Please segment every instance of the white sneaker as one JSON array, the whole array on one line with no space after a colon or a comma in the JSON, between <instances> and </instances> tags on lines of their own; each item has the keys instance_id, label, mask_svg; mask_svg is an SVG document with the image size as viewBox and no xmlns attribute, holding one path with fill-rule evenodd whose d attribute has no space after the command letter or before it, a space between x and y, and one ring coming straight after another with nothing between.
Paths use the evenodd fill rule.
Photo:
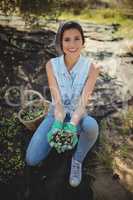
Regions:
<instances>
[{"instance_id":1,"label":"white sneaker","mask_svg":"<svg viewBox=\"0 0 133 200\"><path fill-rule=\"evenodd\" d=\"M69 182L72 187L76 187L80 184L82 177L82 163L76 160L75 161L72 157L71 168L71 170L69 180Z\"/></svg>"}]
</instances>

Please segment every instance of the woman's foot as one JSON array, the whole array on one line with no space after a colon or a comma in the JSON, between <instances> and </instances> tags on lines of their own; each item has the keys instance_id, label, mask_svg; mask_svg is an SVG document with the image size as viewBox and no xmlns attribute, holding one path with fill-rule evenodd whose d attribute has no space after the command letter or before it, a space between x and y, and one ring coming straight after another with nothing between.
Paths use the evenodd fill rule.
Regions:
<instances>
[{"instance_id":1,"label":"woman's foot","mask_svg":"<svg viewBox=\"0 0 133 200\"><path fill-rule=\"evenodd\" d=\"M69 180L69 182L72 187L76 187L80 184L82 177L82 163L72 158L71 166L71 170Z\"/></svg>"}]
</instances>

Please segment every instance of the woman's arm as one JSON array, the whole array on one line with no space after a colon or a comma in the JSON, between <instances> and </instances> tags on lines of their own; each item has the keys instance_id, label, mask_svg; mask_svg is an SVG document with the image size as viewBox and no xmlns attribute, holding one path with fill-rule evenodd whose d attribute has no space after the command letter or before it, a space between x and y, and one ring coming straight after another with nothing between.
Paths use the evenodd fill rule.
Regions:
<instances>
[{"instance_id":1,"label":"woman's arm","mask_svg":"<svg viewBox=\"0 0 133 200\"><path fill-rule=\"evenodd\" d=\"M48 61L46 65L46 71L48 79L48 83L52 97L54 98L55 106L55 113L54 111L55 118L61 121L63 121L65 117L65 114L62 102L60 93L58 85L52 69L52 65L50 61Z\"/></svg>"},{"instance_id":2,"label":"woman's arm","mask_svg":"<svg viewBox=\"0 0 133 200\"><path fill-rule=\"evenodd\" d=\"M101 69L100 65L96 64L91 64L89 73L88 78L84 87L81 95L75 110L72 116L71 121L72 124L77 125L81 118L85 112L85 110L89 100L91 100L91 96L94 89L94 88L96 81L97 78L100 72L100 67Z\"/></svg>"}]
</instances>

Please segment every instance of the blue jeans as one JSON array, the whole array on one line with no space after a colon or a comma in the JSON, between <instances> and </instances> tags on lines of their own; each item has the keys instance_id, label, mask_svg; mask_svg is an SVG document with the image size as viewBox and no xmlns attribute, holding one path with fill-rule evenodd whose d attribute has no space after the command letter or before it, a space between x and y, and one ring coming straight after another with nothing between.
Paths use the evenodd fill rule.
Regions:
<instances>
[{"instance_id":1,"label":"blue jeans","mask_svg":"<svg viewBox=\"0 0 133 200\"><path fill-rule=\"evenodd\" d=\"M51 148L47 140L47 134L51 128L54 121L55 120L54 115L49 112L48 114L37 129L32 137L26 152L26 161L28 165L33 166L37 165L38 164L47 157L51 149ZM75 159L81 162L83 162L84 159L89 150L90 150L95 143L99 134L98 125L95 119L87 115L82 118L77 126L79 136L79 140L75 151L73 156L74 158ZM64 121L70 121L70 116L71 115L67 114Z\"/></svg>"}]
</instances>

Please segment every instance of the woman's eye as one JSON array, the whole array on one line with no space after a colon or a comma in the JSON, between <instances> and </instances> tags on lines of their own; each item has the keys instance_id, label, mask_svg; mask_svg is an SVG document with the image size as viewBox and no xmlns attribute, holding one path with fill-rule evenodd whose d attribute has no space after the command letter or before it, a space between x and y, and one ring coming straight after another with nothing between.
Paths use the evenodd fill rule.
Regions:
<instances>
[{"instance_id":1,"label":"woman's eye","mask_svg":"<svg viewBox=\"0 0 133 200\"><path fill-rule=\"evenodd\" d=\"M67 38L63 40L66 41L64 42L71 41L71 39ZM75 38L75 40L80 40L80 38Z\"/></svg>"},{"instance_id":2,"label":"woman's eye","mask_svg":"<svg viewBox=\"0 0 133 200\"><path fill-rule=\"evenodd\" d=\"M69 40L71 39L68 38L64 39L64 41L71 41Z\"/></svg>"}]
</instances>

